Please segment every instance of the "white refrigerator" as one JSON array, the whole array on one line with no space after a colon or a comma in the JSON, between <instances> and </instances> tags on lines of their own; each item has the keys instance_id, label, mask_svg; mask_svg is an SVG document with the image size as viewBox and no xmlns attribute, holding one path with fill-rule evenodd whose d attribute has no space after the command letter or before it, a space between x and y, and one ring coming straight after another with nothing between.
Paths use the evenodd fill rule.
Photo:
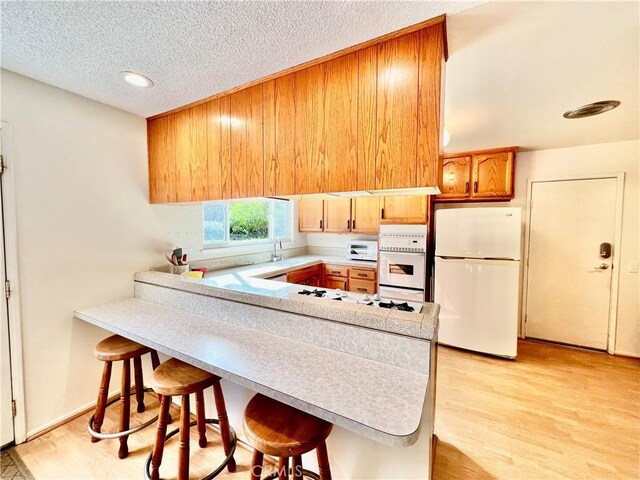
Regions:
<instances>
[{"instance_id":1,"label":"white refrigerator","mask_svg":"<svg viewBox=\"0 0 640 480\"><path fill-rule=\"evenodd\" d=\"M517 356L517 345L521 265L521 238L522 232L520 208L483 207L479 208L454 208L437 210L435 217L435 284L434 301L441 306L438 339L439 343L479 352L512 358Z\"/></svg>"}]
</instances>

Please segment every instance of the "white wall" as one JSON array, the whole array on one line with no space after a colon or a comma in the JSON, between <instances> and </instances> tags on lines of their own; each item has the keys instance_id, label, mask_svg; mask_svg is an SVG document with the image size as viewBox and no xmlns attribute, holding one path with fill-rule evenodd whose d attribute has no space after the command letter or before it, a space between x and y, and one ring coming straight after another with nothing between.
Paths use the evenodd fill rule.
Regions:
<instances>
[{"instance_id":1,"label":"white wall","mask_svg":"<svg viewBox=\"0 0 640 480\"><path fill-rule=\"evenodd\" d=\"M517 153L515 183L515 199L508 204L526 208L527 183L529 179L545 179L577 175L625 172L624 203L623 208L622 243L619 247L621 263L616 341L615 352L619 354L640 356L640 285L638 273L630 273L627 267L630 262L638 262L640 255L639 227L640 211L639 185L640 181L640 144L638 140L556 149ZM447 206L440 204L437 208L461 207L461 203ZM463 204L469 207L485 206L488 204Z\"/></svg>"},{"instance_id":2,"label":"white wall","mask_svg":"<svg viewBox=\"0 0 640 480\"><path fill-rule=\"evenodd\" d=\"M146 123L144 119L10 72L2 70L2 104L1 119L12 126L13 158L8 158L10 168L14 169L18 235L27 431L28 435L82 407L95 401L102 363L93 358L94 344L107 335L104 331L73 318L73 310L132 295L133 273L157 263L171 246L147 201ZM114 369L112 386L118 388L120 371Z\"/></svg>"}]
</instances>

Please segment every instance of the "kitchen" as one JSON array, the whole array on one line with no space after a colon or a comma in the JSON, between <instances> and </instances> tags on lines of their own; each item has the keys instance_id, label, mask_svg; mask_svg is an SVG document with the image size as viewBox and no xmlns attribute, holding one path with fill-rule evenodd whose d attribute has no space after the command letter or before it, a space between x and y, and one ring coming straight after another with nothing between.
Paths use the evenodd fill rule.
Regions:
<instances>
[{"instance_id":1,"label":"kitchen","mask_svg":"<svg viewBox=\"0 0 640 480\"><path fill-rule=\"evenodd\" d=\"M326 448L333 478L562 478L594 468L600 478L633 478L638 467L637 390L638 351L638 86L637 5L564 4L541 5L492 2L442 7L427 2L336 4L321 13L310 4L244 4L245 31L220 29L242 45L244 58L205 66L196 51L210 13L207 5L151 4L132 20L114 5L92 11L88 4L3 3L3 31L2 112L3 196L9 319L16 454L37 478L140 478L154 445L157 421L129 437L129 457L118 460L118 441L91 442L85 428L95 409L103 362L94 358L95 346L113 331L158 350L164 363L172 356L220 377L230 424L237 434L236 473L222 472L219 476L248 477L253 458L242 418L247 403L256 392L333 425ZM144 52L143 32L170 31L188 17L195 48L165 77L166 62L120 59L99 39L103 55L91 55L92 25L110 22L114 50ZM484 211L519 210L518 253L491 252L475 258L451 247L493 229L472 226ZM484 351L488 324L472 324L447 332L458 309L468 307L474 314L492 306L509 318L509 351ZM493 283L478 275L439 275L438 261L478 269L482 262L517 262L517 279ZM574 272L564 265L572 249L553 249L583 221L582 214L612 234L584 233L589 255ZM204 477L224 459L218 429L206 429L210 448L200 450L192 427L191 477ZM313 49L285 19L297 14L336 29ZM579 119L562 118L567 109L610 98L621 105L601 115ZM569 298L558 281L566 274L577 284L583 272L591 287L608 293ZM611 423L550 417L550 404L588 419L604 401ZM194 275L206 268L202 279L167 273L176 267L164 259L179 247ZM177 475L178 441L167 441L160 476ZM100 310L111 303L130 302L150 308L134 318ZM136 90L118 75L124 69L147 74L156 85ZM148 392L146 413L131 413L131 426L157 415L158 401ZM577 322L585 313L567 315L579 302L589 313L604 310L592 327ZM264 28L270 21L285 43L256 42L251 31L270 39ZM187 81L175 72L195 68L218 81ZM103 431L118 431L119 407L108 407ZM109 399L120 390L120 361L112 373ZM317 472L316 453L303 455L302 467ZM145 386L154 378L145 353L142 360ZM376 370L385 381L377 386L366 381L366 372ZM479 302L464 301L463 288L477 288ZM363 24L357 33L339 26L356 18ZM221 26L239 13L221 6ZM216 417L209 392L205 393L207 416ZM572 68L541 69L551 59ZM178 428L178 408L174 403L170 430ZM95 80L92 70L110 78L108 87ZM571 191L581 202L557 201ZM489 247L504 238L495 228ZM268 56L277 43L286 55ZM616 41L615 55L601 48ZM207 338L217 349L198 348ZM618 454L606 447L617 438ZM169 310L184 323L165 318ZM396 77L407 66L412 75ZM145 28L125 27L138 20ZM556 277L541 276L552 267Z\"/></svg>"}]
</instances>

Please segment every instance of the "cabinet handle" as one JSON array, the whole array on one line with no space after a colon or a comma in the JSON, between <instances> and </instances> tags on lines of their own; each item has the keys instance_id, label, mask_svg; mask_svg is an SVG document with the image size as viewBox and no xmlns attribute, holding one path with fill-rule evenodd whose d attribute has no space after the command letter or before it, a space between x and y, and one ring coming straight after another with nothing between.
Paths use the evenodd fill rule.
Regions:
<instances>
[{"instance_id":1,"label":"cabinet handle","mask_svg":"<svg viewBox=\"0 0 640 480\"><path fill-rule=\"evenodd\" d=\"M358 273L358 276L363 277L367 277L368 275L364 273Z\"/></svg>"},{"instance_id":2,"label":"cabinet handle","mask_svg":"<svg viewBox=\"0 0 640 480\"><path fill-rule=\"evenodd\" d=\"M356 226L356 220L354 220L356 219L352 220L351 229L354 230L355 230Z\"/></svg>"},{"instance_id":3,"label":"cabinet handle","mask_svg":"<svg viewBox=\"0 0 640 480\"><path fill-rule=\"evenodd\" d=\"M337 275L341 273L340 271L334 271L332 270L331 272L332 274L336 274Z\"/></svg>"},{"instance_id":4,"label":"cabinet handle","mask_svg":"<svg viewBox=\"0 0 640 480\"><path fill-rule=\"evenodd\" d=\"M347 230L350 230L351 226L349 225L351 224L350 220L347 220Z\"/></svg>"},{"instance_id":5,"label":"cabinet handle","mask_svg":"<svg viewBox=\"0 0 640 480\"><path fill-rule=\"evenodd\" d=\"M323 220L320 220L320 228L322 231L323 227Z\"/></svg>"},{"instance_id":6,"label":"cabinet handle","mask_svg":"<svg viewBox=\"0 0 640 480\"><path fill-rule=\"evenodd\" d=\"M384 208L382 208L381 211L381 218L384 219Z\"/></svg>"},{"instance_id":7,"label":"cabinet handle","mask_svg":"<svg viewBox=\"0 0 640 480\"><path fill-rule=\"evenodd\" d=\"M360 291L367 292L367 289L362 287L357 287L357 290Z\"/></svg>"},{"instance_id":8,"label":"cabinet handle","mask_svg":"<svg viewBox=\"0 0 640 480\"><path fill-rule=\"evenodd\" d=\"M465 193L469 193L469 189L470 185L469 186L469 182L468 180L465 184Z\"/></svg>"},{"instance_id":9,"label":"cabinet handle","mask_svg":"<svg viewBox=\"0 0 640 480\"><path fill-rule=\"evenodd\" d=\"M477 193L478 189L478 182L476 181L474 181L474 193Z\"/></svg>"}]
</instances>

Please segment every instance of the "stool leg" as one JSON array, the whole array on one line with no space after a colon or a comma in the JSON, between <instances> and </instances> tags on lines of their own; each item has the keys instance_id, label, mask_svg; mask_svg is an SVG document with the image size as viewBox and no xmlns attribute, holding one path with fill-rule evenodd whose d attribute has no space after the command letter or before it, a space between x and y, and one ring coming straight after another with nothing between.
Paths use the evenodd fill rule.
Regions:
<instances>
[{"instance_id":1,"label":"stool leg","mask_svg":"<svg viewBox=\"0 0 640 480\"><path fill-rule=\"evenodd\" d=\"M122 380L121 391L121 398L120 431L125 431L129 429L130 425L130 395L131 381L130 360L128 359L123 360ZM120 446L118 454L119 458L124 460L128 455L128 447L127 442L128 436L120 437Z\"/></svg>"},{"instance_id":2,"label":"stool leg","mask_svg":"<svg viewBox=\"0 0 640 480\"><path fill-rule=\"evenodd\" d=\"M93 427L96 432L100 432L104 419L107 401L108 401L108 395L112 366L112 362L106 361L104 363L103 370L96 407ZM95 437L91 437L92 444L101 440Z\"/></svg>"},{"instance_id":3,"label":"stool leg","mask_svg":"<svg viewBox=\"0 0 640 480\"><path fill-rule=\"evenodd\" d=\"M253 454L251 467L250 471L251 475L251 480L260 480L262 475L263 453L256 449L254 449Z\"/></svg>"},{"instance_id":4,"label":"stool leg","mask_svg":"<svg viewBox=\"0 0 640 480\"><path fill-rule=\"evenodd\" d=\"M296 480L302 480L303 478L303 472L302 459L300 455L292 457L292 461L293 479Z\"/></svg>"},{"instance_id":5,"label":"stool leg","mask_svg":"<svg viewBox=\"0 0 640 480\"><path fill-rule=\"evenodd\" d=\"M153 450L151 466L151 480L159 480L159 468L161 464L163 455L165 438L167 427L167 419L171 403L171 396L161 396L161 403L155 442Z\"/></svg>"},{"instance_id":6,"label":"stool leg","mask_svg":"<svg viewBox=\"0 0 640 480\"><path fill-rule=\"evenodd\" d=\"M279 459L278 468L279 480L288 480L289 476L289 458L287 457L280 457Z\"/></svg>"},{"instance_id":7,"label":"stool leg","mask_svg":"<svg viewBox=\"0 0 640 480\"><path fill-rule=\"evenodd\" d=\"M133 358L134 370L134 379L136 395L137 411L138 413L142 413L145 411L144 398L144 387L142 367L141 357L140 356Z\"/></svg>"},{"instance_id":8,"label":"stool leg","mask_svg":"<svg viewBox=\"0 0 640 480\"><path fill-rule=\"evenodd\" d=\"M318 463L320 480L331 480L331 474L330 467L326 445L324 441L316 448Z\"/></svg>"},{"instance_id":9,"label":"stool leg","mask_svg":"<svg viewBox=\"0 0 640 480\"><path fill-rule=\"evenodd\" d=\"M151 357L151 361L153 370L157 369L160 364L159 356L156 350L151 350L150 353ZM170 414L170 412L167 417L167 424L172 423L172 418ZM161 401L162 395L158 394L158 399L160 403Z\"/></svg>"},{"instance_id":10,"label":"stool leg","mask_svg":"<svg viewBox=\"0 0 640 480\"><path fill-rule=\"evenodd\" d=\"M205 448L207 444L206 433L206 423L204 397L204 392L201 390L195 393L196 406L197 418L197 426L199 437L199 445L201 448Z\"/></svg>"},{"instance_id":11,"label":"stool leg","mask_svg":"<svg viewBox=\"0 0 640 480\"><path fill-rule=\"evenodd\" d=\"M229 455L232 448L232 444L229 423L222 389L219 381L216 381L213 385L215 403L221 434L225 455ZM227 465L228 472L236 472L236 464L235 459L231 457Z\"/></svg>"},{"instance_id":12,"label":"stool leg","mask_svg":"<svg viewBox=\"0 0 640 480\"><path fill-rule=\"evenodd\" d=\"M189 476L189 456L190 412L189 395L182 395L182 401L180 418L179 449L179 459L178 480L188 480Z\"/></svg>"}]
</instances>

